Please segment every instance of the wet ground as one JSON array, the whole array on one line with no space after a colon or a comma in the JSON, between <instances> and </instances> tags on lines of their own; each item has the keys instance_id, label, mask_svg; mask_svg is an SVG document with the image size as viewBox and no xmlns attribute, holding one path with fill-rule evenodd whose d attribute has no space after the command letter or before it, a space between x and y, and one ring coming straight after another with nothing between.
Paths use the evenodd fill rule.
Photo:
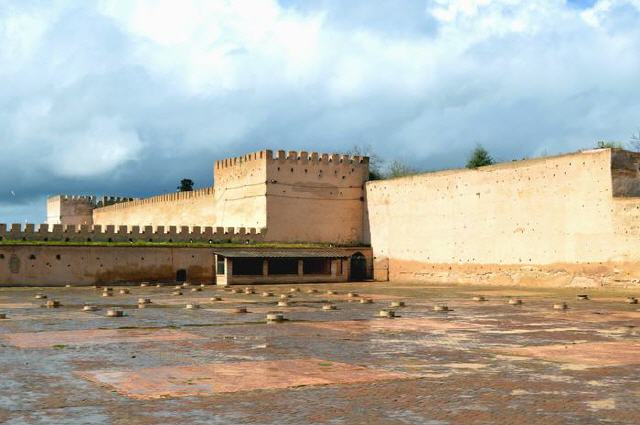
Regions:
<instances>
[{"instance_id":1,"label":"wet ground","mask_svg":"<svg viewBox=\"0 0 640 425\"><path fill-rule=\"evenodd\" d=\"M172 295L174 286L128 287L130 294L119 294L121 287L115 287L111 296L102 296L104 288L0 288L0 312L8 316L0 321L0 423L15 424L61 423L68 424L241 424L322 424L571 423L640 423L640 305L625 303L627 296L640 296L640 290L559 289L453 286L401 283L364 283L296 286L257 286L255 294L235 293L211 286L183 288L182 295ZM377 317L380 311L401 300L406 306L393 308L399 317L391 319ZM287 321L268 325L264 318L271 311L282 311ZM121 307L125 317L107 317L108 307ZM40 305L55 299L62 306L50 309ZM291 295L286 306L276 306L281 295ZM434 311L434 305L446 304L453 312ZM152 300L144 309L136 306L140 297ZM568 310L554 310L553 304L567 302ZM81 311L87 302L98 307L96 311ZM336 306L336 310L322 310L327 301ZM521 305L508 304L511 298L523 300ZM235 307L246 307L247 313L235 313ZM187 303L200 305L198 309L185 309ZM578 300L578 294L589 294L589 300ZM263 291L272 291L274 296L262 296ZM34 299L39 292L48 298Z\"/></svg>"}]
</instances>

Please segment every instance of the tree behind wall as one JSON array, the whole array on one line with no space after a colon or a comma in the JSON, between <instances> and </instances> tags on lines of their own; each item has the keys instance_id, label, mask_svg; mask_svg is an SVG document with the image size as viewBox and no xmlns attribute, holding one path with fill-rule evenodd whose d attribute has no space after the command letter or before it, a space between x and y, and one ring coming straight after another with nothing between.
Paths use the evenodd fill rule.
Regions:
<instances>
[{"instance_id":1,"label":"tree behind wall","mask_svg":"<svg viewBox=\"0 0 640 425\"><path fill-rule=\"evenodd\" d=\"M495 161L486 149L479 144L473 151L470 156L466 165L466 167L471 169L494 164Z\"/></svg>"},{"instance_id":2,"label":"tree behind wall","mask_svg":"<svg viewBox=\"0 0 640 425\"><path fill-rule=\"evenodd\" d=\"M182 179L180 182L180 186L176 189L180 192L182 192L193 191L194 181L190 179Z\"/></svg>"}]
</instances>

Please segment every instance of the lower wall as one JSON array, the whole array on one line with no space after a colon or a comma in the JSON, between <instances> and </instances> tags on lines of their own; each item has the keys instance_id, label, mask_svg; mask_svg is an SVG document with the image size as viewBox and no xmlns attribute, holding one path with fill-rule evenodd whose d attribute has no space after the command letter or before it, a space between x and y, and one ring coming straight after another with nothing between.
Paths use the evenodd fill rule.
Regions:
<instances>
[{"instance_id":1,"label":"lower wall","mask_svg":"<svg viewBox=\"0 0 640 425\"><path fill-rule=\"evenodd\" d=\"M210 248L154 247L84 247L62 246L20 246L2 245L0 249L0 285L11 286L37 286L90 285L103 283L152 282L175 282L177 271L183 269L187 271L187 280L196 283L215 283L214 264L214 255Z\"/></svg>"},{"instance_id":2,"label":"lower wall","mask_svg":"<svg viewBox=\"0 0 640 425\"><path fill-rule=\"evenodd\" d=\"M518 285L585 288L590 287L623 287L640 286L640 262L614 262L570 264L563 263L540 265L468 264L439 264L402 260L387 259L383 261L375 260L375 279L380 280L407 281L422 281L436 283L482 284L503 285Z\"/></svg>"}]
</instances>

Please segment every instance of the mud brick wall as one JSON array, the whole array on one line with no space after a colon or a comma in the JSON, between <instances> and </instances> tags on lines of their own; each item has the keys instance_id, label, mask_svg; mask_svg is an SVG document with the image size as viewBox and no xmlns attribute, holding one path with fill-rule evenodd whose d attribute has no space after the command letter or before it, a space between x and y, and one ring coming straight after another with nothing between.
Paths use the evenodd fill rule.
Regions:
<instances>
[{"instance_id":1,"label":"mud brick wall","mask_svg":"<svg viewBox=\"0 0 640 425\"><path fill-rule=\"evenodd\" d=\"M366 216L367 233L373 246L377 279L424 279L438 281L466 281L510 283L547 283L565 285L635 284L640 276L640 243L638 225L640 217L640 198L635 198L640 181L638 174L639 154L616 150L600 149L559 156L506 163L470 170L449 170L390 180L369 182L366 186L367 207Z\"/></svg>"}]
</instances>

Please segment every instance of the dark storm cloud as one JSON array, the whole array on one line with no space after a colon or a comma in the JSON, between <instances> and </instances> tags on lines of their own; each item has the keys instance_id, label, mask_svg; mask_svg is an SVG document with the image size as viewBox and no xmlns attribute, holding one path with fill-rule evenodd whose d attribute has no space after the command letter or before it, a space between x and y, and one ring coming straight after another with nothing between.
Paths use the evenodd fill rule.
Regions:
<instances>
[{"instance_id":1,"label":"dark storm cloud","mask_svg":"<svg viewBox=\"0 0 640 425\"><path fill-rule=\"evenodd\" d=\"M508 0L413 1L261 0L246 2L208 1L177 2L147 1L5 1L0 4L0 208L0 222L43 221L45 196L56 193L86 193L142 196L174 190L180 178L190 177L201 187L211 184L213 159L264 148L346 151L356 144L372 146L383 158L401 158L424 170L460 166L471 148L481 142L502 160L591 147L599 139L627 140L640 124L640 54L639 3L635 1L574 2L539 0L520 2Z\"/></svg>"}]
</instances>

